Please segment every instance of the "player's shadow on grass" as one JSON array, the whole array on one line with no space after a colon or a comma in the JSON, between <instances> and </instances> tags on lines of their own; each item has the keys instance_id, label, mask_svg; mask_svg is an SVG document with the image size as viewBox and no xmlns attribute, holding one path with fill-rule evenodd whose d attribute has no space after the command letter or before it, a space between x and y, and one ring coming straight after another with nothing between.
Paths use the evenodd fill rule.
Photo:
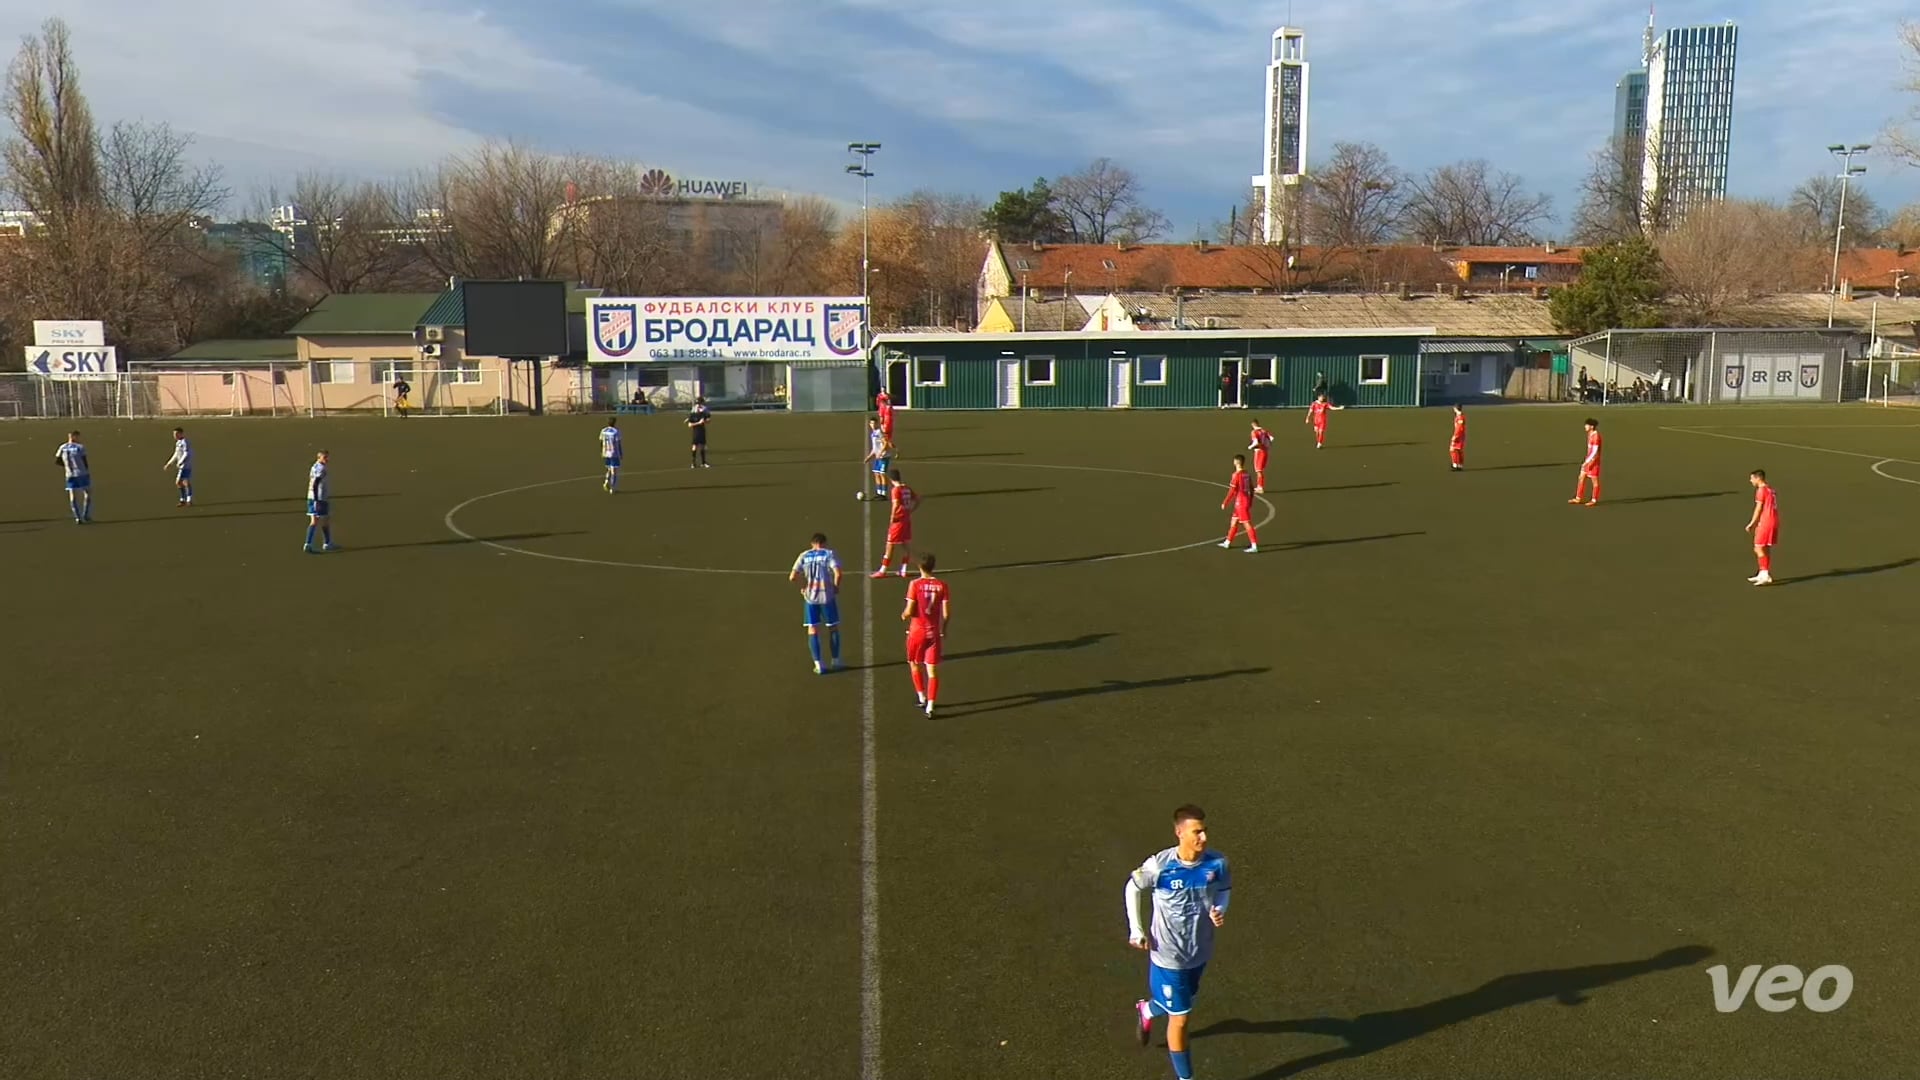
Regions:
<instances>
[{"instance_id":1,"label":"player's shadow on grass","mask_svg":"<svg viewBox=\"0 0 1920 1080\"><path fill-rule=\"evenodd\" d=\"M1513 1007L1551 1000L1571 1007L1585 1002L1585 992L1651 973L1692 966L1715 954L1713 949L1702 944L1674 948L1642 960L1535 971L1498 977L1468 992L1416 1006L1349 1018L1321 1017L1273 1021L1224 1020L1191 1033L1194 1039L1226 1034L1317 1035L1343 1039L1345 1046L1285 1062L1258 1074L1248 1080L1280 1080L1335 1062L1356 1058Z\"/></svg>"},{"instance_id":2,"label":"player's shadow on grass","mask_svg":"<svg viewBox=\"0 0 1920 1080\"><path fill-rule=\"evenodd\" d=\"M983 659L1042 652L1061 652L1094 646L1117 634L1104 632L1083 635L1075 638L996 647L963 652L943 654L941 661L942 665L964 660ZM896 666L901 661L890 661L885 663L851 666L846 670L858 671L868 668L882 669Z\"/></svg>"},{"instance_id":3,"label":"player's shadow on grass","mask_svg":"<svg viewBox=\"0 0 1920 1080\"><path fill-rule=\"evenodd\" d=\"M1000 697L957 703L943 715L951 718L956 716L965 717L1087 697L1154 689L1175 687L1236 677L1269 673L1272 669L1267 667L1225 670L1218 672L1140 680L1105 680L1097 685L1049 690L1034 691Z\"/></svg>"},{"instance_id":4,"label":"player's shadow on grass","mask_svg":"<svg viewBox=\"0 0 1920 1080\"><path fill-rule=\"evenodd\" d=\"M988 564L966 567L946 572L952 574L1007 569L1053 567L1067 566L1123 557L1123 553L1114 552L1044 560L1028 560L996 564Z\"/></svg>"},{"instance_id":5,"label":"player's shadow on grass","mask_svg":"<svg viewBox=\"0 0 1920 1080\"><path fill-rule=\"evenodd\" d=\"M1885 563L1858 567L1838 568L1817 573L1775 580L1775 586L1781 586L1812 582L1827 579L1860 576L1893 571L1903 569L1920 563L1920 556Z\"/></svg>"},{"instance_id":6,"label":"player's shadow on grass","mask_svg":"<svg viewBox=\"0 0 1920 1080\"><path fill-rule=\"evenodd\" d=\"M1576 468L1579 462L1541 462L1539 463L1511 464L1488 466L1467 466L1466 472L1475 472L1539 469L1550 468Z\"/></svg>"},{"instance_id":7,"label":"player's shadow on grass","mask_svg":"<svg viewBox=\"0 0 1920 1080\"><path fill-rule=\"evenodd\" d=\"M295 507L304 507L305 499L298 497L277 496L269 498L245 499L224 499L209 503L199 504L209 506L235 506L277 504ZM372 492L330 496L329 502L337 502L398 496L397 492ZM197 514L194 516L213 516Z\"/></svg>"},{"instance_id":8,"label":"player's shadow on grass","mask_svg":"<svg viewBox=\"0 0 1920 1080\"><path fill-rule=\"evenodd\" d=\"M1725 497L1736 493L1728 491L1714 491L1710 492L1700 492L1646 496L1623 498L1608 500L1612 505L1621 505L1672 501L1705 499Z\"/></svg>"},{"instance_id":9,"label":"player's shadow on grass","mask_svg":"<svg viewBox=\"0 0 1920 1080\"><path fill-rule=\"evenodd\" d=\"M503 543L513 541L522 541L564 536L585 535L581 529L561 532L538 532L470 537L448 537L433 540L361 545L344 545L338 550L339 554L420 547L447 547L486 543Z\"/></svg>"},{"instance_id":10,"label":"player's shadow on grass","mask_svg":"<svg viewBox=\"0 0 1920 1080\"><path fill-rule=\"evenodd\" d=\"M1349 444L1335 444L1336 448L1353 449L1415 446L1422 445L1422 443L1413 441L1392 441L1388 442L1355 443Z\"/></svg>"},{"instance_id":11,"label":"player's shadow on grass","mask_svg":"<svg viewBox=\"0 0 1920 1080\"><path fill-rule=\"evenodd\" d=\"M1294 494L1318 492L1355 490L1397 486L1397 481L1363 483L1280 489L1270 491L1266 494Z\"/></svg>"},{"instance_id":12,"label":"player's shadow on grass","mask_svg":"<svg viewBox=\"0 0 1920 1080\"><path fill-rule=\"evenodd\" d=\"M937 492L923 497L923 500L941 500L967 497L1005 495L1054 491L1053 487L1017 487L1015 488L990 489L950 492Z\"/></svg>"},{"instance_id":13,"label":"player's shadow on grass","mask_svg":"<svg viewBox=\"0 0 1920 1080\"><path fill-rule=\"evenodd\" d=\"M741 483L719 483L713 484L699 483L661 487L635 487L622 489L625 493L644 494L681 491L729 490L772 487L777 485L769 482L743 482Z\"/></svg>"},{"instance_id":14,"label":"player's shadow on grass","mask_svg":"<svg viewBox=\"0 0 1920 1080\"><path fill-rule=\"evenodd\" d=\"M910 456L904 459L909 463L916 461L935 461L992 457L1006 457L1025 456L1024 452L1006 451L1004 452L976 452Z\"/></svg>"},{"instance_id":15,"label":"player's shadow on grass","mask_svg":"<svg viewBox=\"0 0 1920 1080\"><path fill-rule=\"evenodd\" d=\"M1287 542L1283 542L1274 549L1288 551L1327 546L1334 546L1425 535L1425 531L1411 531L1363 536Z\"/></svg>"}]
</instances>

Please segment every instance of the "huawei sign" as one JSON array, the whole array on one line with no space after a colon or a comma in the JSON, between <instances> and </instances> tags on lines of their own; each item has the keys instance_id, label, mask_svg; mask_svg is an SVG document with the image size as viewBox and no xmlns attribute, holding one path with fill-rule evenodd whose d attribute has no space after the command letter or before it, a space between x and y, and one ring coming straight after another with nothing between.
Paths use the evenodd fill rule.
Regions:
<instances>
[{"instance_id":1,"label":"huawei sign","mask_svg":"<svg viewBox=\"0 0 1920 1080\"><path fill-rule=\"evenodd\" d=\"M675 193L675 184L673 178L665 171L657 168L646 171L640 179L640 190L642 194L653 196L667 196Z\"/></svg>"}]
</instances>

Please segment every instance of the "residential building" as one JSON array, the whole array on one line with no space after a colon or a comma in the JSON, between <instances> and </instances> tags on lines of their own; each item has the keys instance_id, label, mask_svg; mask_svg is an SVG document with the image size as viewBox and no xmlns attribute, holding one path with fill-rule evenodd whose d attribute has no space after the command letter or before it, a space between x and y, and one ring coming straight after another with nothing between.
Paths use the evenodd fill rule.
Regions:
<instances>
[{"instance_id":1,"label":"residential building","mask_svg":"<svg viewBox=\"0 0 1920 1080\"><path fill-rule=\"evenodd\" d=\"M204 221L194 223L210 248L233 253L237 259L242 277L258 288L277 293L285 290L289 271L290 247L288 236L265 222L240 222L220 223Z\"/></svg>"},{"instance_id":2,"label":"residential building","mask_svg":"<svg viewBox=\"0 0 1920 1080\"><path fill-rule=\"evenodd\" d=\"M1287 240L1287 223L1292 216L1290 204L1307 170L1308 94L1309 66L1304 54L1304 30L1283 26L1273 33L1270 63L1266 73L1264 101L1263 171L1251 181L1261 203L1260 235L1265 243L1276 244Z\"/></svg>"},{"instance_id":3,"label":"residential building","mask_svg":"<svg viewBox=\"0 0 1920 1080\"><path fill-rule=\"evenodd\" d=\"M40 215L33 211L17 209L0 210L0 235L24 236L41 225Z\"/></svg>"},{"instance_id":4,"label":"residential building","mask_svg":"<svg viewBox=\"0 0 1920 1080\"><path fill-rule=\"evenodd\" d=\"M1648 52L1641 188L1647 202L1664 201L1673 220L1681 220L1692 207L1723 199L1727 193L1737 49L1737 26L1730 20L1721 25L1669 29Z\"/></svg>"}]
</instances>

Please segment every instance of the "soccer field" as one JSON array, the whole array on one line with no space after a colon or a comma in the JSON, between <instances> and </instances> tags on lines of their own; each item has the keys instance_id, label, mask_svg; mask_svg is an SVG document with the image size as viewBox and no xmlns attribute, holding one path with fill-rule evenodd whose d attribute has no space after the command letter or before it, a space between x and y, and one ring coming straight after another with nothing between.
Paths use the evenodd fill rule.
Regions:
<instances>
[{"instance_id":1,"label":"soccer field","mask_svg":"<svg viewBox=\"0 0 1920 1080\"><path fill-rule=\"evenodd\" d=\"M1146 960L1125 945L1124 875L1171 840L1172 807L1199 802L1237 886L1192 1022L1200 1078L1920 1076L1919 868L1920 412L1841 406L1607 409L1605 501L1569 507L1585 411L1518 406L1472 409L1467 472L1446 469L1447 410L1341 411L1317 453L1298 410L1262 416L1277 434L1256 555L1220 551L1222 482L1247 440L1248 413L900 414L900 468L922 497L915 546L939 553L954 599L938 717L919 715L902 661L899 580L872 581L886 510L860 503L860 416L718 416L710 469L691 470L677 417L625 417L627 469L619 496L600 492L595 418L193 422L197 506L175 509L167 422L81 421L98 496L95 525L72 524L52 456L68 424L0 424L0 547L9 563L0 734L0 1076L11 1078L856 1078L1162 1078L1167 1053L1131 1041ZM846 562L847 672L813 675L787 566L819 529ZM1838 1011L1717 1011L1709 967L1846 965L1855 988ZM1783 528L1771 589L1750 586L1748 471L1759 466L1778 488ZM332 451L336 554L300 555L306 465Z\"/></svg>"}]
</instances>

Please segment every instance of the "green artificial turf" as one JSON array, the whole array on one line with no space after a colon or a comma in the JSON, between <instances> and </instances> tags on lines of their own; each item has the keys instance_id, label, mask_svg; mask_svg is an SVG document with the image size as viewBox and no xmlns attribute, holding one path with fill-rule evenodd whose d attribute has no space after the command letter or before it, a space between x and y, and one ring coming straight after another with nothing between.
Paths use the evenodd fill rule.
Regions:
<instances>
[{"instance_id":1,"label":"green artificial turf","mask_svg":"<svg viewBox=\"0 0 1920 1080\"><path fill-rule=\"evenodd\" d=\"M166 422L80 421L94 466L97 524L72 525L52 455L67 423L0 424L0 550L7 558L0 718L0 1076L25 1078L858 1077L861 1063L862 729L868 663L874 690L881 1060L886 1078L1169 1077L1165 1051L1132 1046L1127 1021L1145 978L1120 910L1125 872L1170 841L1172 807L1199 801L1238 887L1192 1022L1201 1077L1920 1076L1916 688L1920 688L1920 413L1860 407L1608 409L1604 504L1569 507L1585 412L1556 407L1472 409L1468 472L1446 470L1447 411L1343 411L1317 453L1297 411L1267 416L1278 437L1257 557L1219 551L1221 486L1249 414L900 414L900 466L924 499L915 540L956 572L939 716L918 715L902 660L899 580L870 583L885 510L859 504L860 417L719 416L708 470L692 470L674 417L625 418L628 470L618 497L599 491L594 419L194 421L197 506L174 508ZM1839 1012L1715 1012L1708 966L1847 964L1856 986ZM813 676L786 567L819 528L846 562L846 673ZM1783 514L1773 589L1750 587L1748 469L1772 474ZM302 556L304 469L318 446L332 450L337 554Z\"/></svg>"}]
</instances>

